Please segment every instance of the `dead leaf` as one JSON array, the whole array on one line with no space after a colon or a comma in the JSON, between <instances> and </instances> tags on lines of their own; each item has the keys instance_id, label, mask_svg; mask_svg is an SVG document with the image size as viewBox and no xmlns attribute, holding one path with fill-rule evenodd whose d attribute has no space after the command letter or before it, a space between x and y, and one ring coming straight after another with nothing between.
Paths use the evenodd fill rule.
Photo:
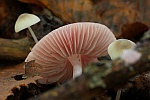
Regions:
<instances>
[{"instance_id":1,"label":"dead leaf","mask_svg":"<svg viewBox=\"0 0 150 100\"><path fill-rule=\"evenodd\" d=\"M28 84L33 83L37 84L36 83L35 80L39 79L39 77L33 77L23 80L15 80L14 76L19 75L25 74L24 73L24 69L23 67L24 63L22 63L16 66L2 67L0 69L0 100L5 100L9 95L13 95L12 89L16 88L20 89L20 86L28 86Z\"/></svg>"},{"instance_id":2,"label":"dead leaf","mask_svg":"<svg viewBox=\"0 0 150 100\"><path fill-rule=\"evenodd\" d=\"M28 78L36 76L40 76L41 72L45 70L48 70L46 69L45 69L40 65L36 63L35 64L35 60L32 60L28 62L25 62L25 66L24 64L25 70L25 77Z\"/></svg>"},{"instance_id":3,"label":"dead leaf","mask_svg":"<svg viewBox=\"0 0 150 100\"><path fill-rule=\"evenodd\" d=\"M94 10L96 10L100 17L100 19L105 25L109 26L109 27L114 33L115 34L120 34L121 32L121 28L124 24L138 22L142 23L149 27L150 27L150 18L147 16L150 16L150 11L148 10L150 6L150 1L148 0L132 0L128 1L124 0L92 0L94 4L94 8L97 8Z\"/></svg>"},{"instance_id":4,"label":"dead leaf","mask_svg":"<svg viewBox=\"0 0 150 100\"><path fill-rule=\"evenodd\" d=\"M135 22L133 23L128 23L124 24L121 28L121 33L118 37L117 35L117 38L124 38L129 39L133 41L139 40L148 29L148 28L149 27L144 24L139 22Z\"/></svg>"},{"instance_id":5,"label":"dead leaf","mask_svg":"<svg viewBox=\"0 0 150 100\"><path fill-rule=\"evenodd\" d=\"M100 19L105 25L109 26L109 27L113 32L118 34L119 33L120 33L121 26L126 23L130 22L130 23L135 21L138 12L136 8L137 5L135 4L130 3L132 2L128 2L121 0L100 0L99 2L97 1L95 5L94 3L94 8L97 8L94 10L96 10L100 17Z\"/></svg>"},{"instance_id":6,"label":"dead leaf","mask_svg":"<svg viewBox=\"0 0 150 100\"><path fill-rule=\"evenodd\" d=\"M121 26L127 23L133 23L138 21L139 22L143 23L149 27L150 27L150 17L149 19L150 13L149 9L150 5L150 1L148 0L143 0L138 1L132 0L133 1L117 0L39 0L41 6L43 5L51 11L58 17L62 19L64 22L68 22L70 23L75 22L86 21L99 22L106 25L107 26L112 30L114 34L118 34L117 35L121 33ZM19 0L19 1L27 3L38 4L33 0L32 2L29 0Z\"/></svg>"},{"instance_id":7,"label":"dead leaf","mask_svg":"<svg viewBox=\"0 0 150 100\"><path fill-rule=\"evenodd\" d=\"M61 18L64 22L68 22L73 23L71 22L87 21L98 22L99 17L96 13L93 7L93 5L91 1L92 0L39 0L40 4L41 4L40 6L44 5L47 8L53 12L57 17ZM28 3L35 4L39 5L39 3L37 3L37 0L33 0L32 2L29 0L18 0L25 3Z\"/></svg>"},{"instance_id":8,"label":"dead leaf","mask_svg":"<svg viewBox=\"0 0 150 100\"><path fill-rule=\"evenodd\" d=\"M139 20L137 21L140 21L144 23L150 28L150 16L149 18L150 14L150 9L149 11L150 7L150 0L139 0L139 5L138 3L139 7L138 5L138 11L139 11L137 16L139 16ZM137 2L138 2L138 1L137 0Z\"/></svg>"}]
</instances>

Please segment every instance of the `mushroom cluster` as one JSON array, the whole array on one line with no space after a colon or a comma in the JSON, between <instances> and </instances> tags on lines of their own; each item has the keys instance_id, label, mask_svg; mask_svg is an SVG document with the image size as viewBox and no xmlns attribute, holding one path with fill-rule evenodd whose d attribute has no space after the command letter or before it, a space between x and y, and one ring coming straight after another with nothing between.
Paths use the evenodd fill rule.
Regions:
<instances>
[{"instance_id":1,"label":"mushroom cluster","mask_svg":"<svg viewBox=\"0 0 150 100\"><path fill-rule=\"evenodd\" d=\"M88 63L93 61L99 57L108 55L107 50L108 46L114 41L116 40L116 39L112 32L104 25L98 23L86 22L77 22L79 23L74 23L66 25L54 30L45 36L34 46L32 50L28 55L25 61L26 62L28 62L34 60L36 61L34 62L42 66L42 67L41 71L40 69L38 75L44 78L38 80L38 82L44 84L48 84L56 82L63 82L72 78L74 78L82 74L82 70L85 66Z\"/></svg>"}]
</instances>

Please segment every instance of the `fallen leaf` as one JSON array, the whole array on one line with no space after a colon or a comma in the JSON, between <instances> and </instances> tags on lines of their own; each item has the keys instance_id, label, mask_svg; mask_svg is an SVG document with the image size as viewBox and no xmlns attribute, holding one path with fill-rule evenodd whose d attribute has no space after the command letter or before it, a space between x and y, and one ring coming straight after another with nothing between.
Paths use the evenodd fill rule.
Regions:
<instances>
[{"instance_id":1,"label":"fallen leaf","mask_svg":"<svg viewBox=\"0 0 150 100\"><path fill-rule=\"evenodd\" d=\"M131 23L139 22L144 24L149 27L150 27L150 18L147 16L150 16L150 11L148 10L150 6L150 1L148 0L129 0L131 1L123 0L92 0L94 4L94 7L97 12L98 13L103 24L107 25L114 33L115 34L119 34L121 33L121 29L123 25ZM143 30L145 29L140 29ZM134 26L133 28L135 28Z\"/></svg>"},{"instance_id":2,"label":"fallen leaf","mask_svg":"<svg viewBox=\"0 0 150 100\"><path fill-rule=\"evenodd\" d=\"M150 14L150 9L149 11L150 7L150 0L140 0L136 1L139 2L138 7L138 11L139 11L137 16L139 16L138 22L139 21L140 21L144 23L145 24L150 28L150 16L149 18Z\"/></svg>"},{"instance_id":3,"label":"fallen leaf","mask_svg":"<svg viewBox=\"0 0 150 100\"><path fill-rule=\"evenodd\" d=\"M121 28L121 33L118 37L117 35L117 38L124 38L129 39L133 41L138 40L142 37L140 36L144 36L142 35L148 30L148 26L147 26L144 24L139 22L135 22L133 23L128 23L124 24Z\"/></svg>"},{"instance_id":4,"label":"fallen leaf","mask_svg":"<svg viewBox=\"0 0 150 100\"><path fill-rule=\"evenodd\" d=\"M107 25L114 33L120 33L121 26L126 23L130 22L134 22L136 18L138 12L136 8L136 4L132 4L131 2L127 2L122 0L100 0L98 3L98 1L94 4L94 8L97 8L94 10L96 10L100 17L100 19L102 22L103 23Z\"/></svg>"},{"instance_id":5,"label":"fallen leaf","mask_svg":"<svg viewBox=\"0 0 150 100\"><path fill-rule=\"evenodd\" d=\"M24 73L24 69L23 67L24 63L22 63L20 64L15 66L1 67L0 70L0 100L6 100L9 95L13 95L12 89L16 88L20 89L20 86L28 86L28 84L33 83L37 84L36 83L35 80L39 79L41 77L33 77L23 80L15 80L14 76L19 75L23 75Z\"/></svg>"},{"instance_id":6,"label":"fallen leaf","mask_svg":"<svg viewBox=\"0 0 150 100\"><path fill-rule=\"evenodd\" d=\"M119 34L121 33L121 27L125 24L129 23L133 23L137 21L142 23L150 27L150 17L149 19L150 13L149 9L150 5L150 1L148 0L142 0L138 1L132 0L133 1L117 0L40 0L37 2L40 2L40 6L44 5L47 8L51 11L58 17L60 18L65 22L73 23L74 22L88 21L97 22L104 24L110 28L113 32L113 33L118 35ZM19 0L19 1L27 3L37 4L36 2L38 1L34 0L32 2L29 0Z\"/></svg>"},{"instance_id":7,"label":"fallen leaf","mask_svg":"<svg viewBox=\"0 0 150 100\"><path fill-rule=\"evenodd\" d=\"M53 12L57 17L61 18L64 22L68 22L73 23L71 22L87 21L98 22L99 17L96 13L93 7L93 5L91 1L92 0L39 0L40 4L41 4L40 6L44 5L47 8ZM33 0L32 2L29 0L18 0L25 3L28 3L35 4L39 5L39 3L37 3L37 0Z\"/></svg>"}]
</instances>

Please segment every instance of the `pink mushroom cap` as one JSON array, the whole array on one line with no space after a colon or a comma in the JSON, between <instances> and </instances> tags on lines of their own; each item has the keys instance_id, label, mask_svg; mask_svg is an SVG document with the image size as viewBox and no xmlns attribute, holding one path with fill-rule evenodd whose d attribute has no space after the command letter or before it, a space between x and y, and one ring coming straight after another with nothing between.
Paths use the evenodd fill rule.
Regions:
<instances>
[{"instance_id":1,"label":"pink mushroom cap","mask_svg":"<svg viewBox=\"0 0 150 100\"><path fill-rule=\"evenodd\" d=\"M28 62L32 60L35 60L35 64L36 63L42 66L42 70L41 70L39 75L43 77L39 82L40 83L47 84L57 82L63 82L72 78L75 77L73 73L76 73L80 75L82 72L82 68L84 68L86 64L91 62L95 60L98 57L105 56L108 54L107 51L108 46L114 41L116 40L116 39L112 32L104 25L98 23L86 22L77 22L79 23L74 23L66 25L54 30L45 36L34 46L32 50L28 55L25 61L26 62Z\"/></svg>"}]
</instances>

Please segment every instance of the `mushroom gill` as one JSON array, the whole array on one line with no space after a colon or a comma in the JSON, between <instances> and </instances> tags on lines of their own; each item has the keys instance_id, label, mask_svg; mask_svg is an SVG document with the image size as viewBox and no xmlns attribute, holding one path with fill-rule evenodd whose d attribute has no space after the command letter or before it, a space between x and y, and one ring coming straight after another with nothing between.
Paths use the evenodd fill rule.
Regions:
<instances>
[{"instance_id":1,"label":"mushroom gill","mask_svg":"<svg viewBox=\"0 0 150 100\"><path fill-rule=\"evenodd\" d=\"M54 30L41 39L33 48L32 50L27 57L25 61L26 62L28 62L32 60L36 60L34 61L39 64L43 67L43 69L39 71L39 75L43 77L39 82L42 83L46 84L54 82L63 82L72 78L74 78L82 74L82 68L84 68L87 63L91 62L98 57L107 55L107 49L110 43L111 43L116 40L116 39L112 32L104 25L98 23L86 22L77 22L79 23L75 23L66 25Z\"/></svg>"}]
</instances>

